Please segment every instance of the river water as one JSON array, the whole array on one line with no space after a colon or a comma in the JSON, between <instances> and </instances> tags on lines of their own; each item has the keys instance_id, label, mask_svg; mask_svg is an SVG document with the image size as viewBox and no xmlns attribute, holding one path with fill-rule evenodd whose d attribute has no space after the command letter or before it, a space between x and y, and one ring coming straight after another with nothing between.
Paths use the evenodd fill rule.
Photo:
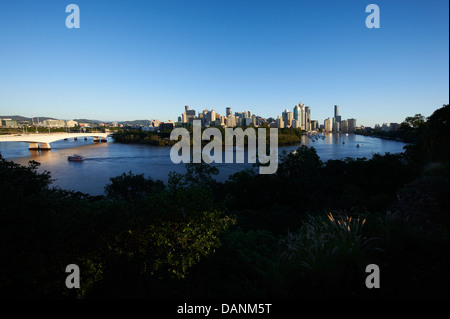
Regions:
<instances>
[{"instance_id":1,"label":"river water","mask_svg":"<svg viewBox=\"0 0 450 319\"><path fill-rule=\"evenodd\" d=\"M79 191L93 195L103 194L105 186L111 178L131 171L136 174L142 174L166 182L170 171L185 173L185 167L184 163L174 164L169 157L171 147L163 147L135 144L125 144L115 143L112 138L108 138L108 143L94 143L93 138L83 139L73 140L63 140L51 143L52 151L28 151L28 143L18 142L0 142L0 151L3 157L25 166L31 159L41 163L39 171L48 170L54 180L53 185L65 189ZM301 143L315 148L322 161L326 161L330 159L342 159L346 157L357 158L371 158L374 153L396 153L403 152L404 143L352 134L330 134L316 140L303 135ZM252 166L249 164L224 163L216 165L220 172L216 179L220 181L225 181L229 175ZM84 156L85 160L81 162L69 162L66 156L77 154ZM299 145L284 147L279 147L279 152L295 150Z\"/></svg>"}]
</instances>

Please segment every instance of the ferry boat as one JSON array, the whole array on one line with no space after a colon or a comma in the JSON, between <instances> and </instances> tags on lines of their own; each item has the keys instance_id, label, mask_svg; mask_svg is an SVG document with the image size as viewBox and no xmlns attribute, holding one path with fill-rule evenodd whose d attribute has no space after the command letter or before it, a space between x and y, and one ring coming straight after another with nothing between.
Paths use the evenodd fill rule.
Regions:
<instances>
[{"instance_id":1,"label":"ferry boat","mask_svg":"<svg viewBox=\"0 0 450 319\"><path fill-rule=\"evenodd\" d=\"M75 161L80 162L78 161L83 161L83 157L79 155L75 154L76 155L68 156L68 161Z\"/></svg>"}]
</instances>

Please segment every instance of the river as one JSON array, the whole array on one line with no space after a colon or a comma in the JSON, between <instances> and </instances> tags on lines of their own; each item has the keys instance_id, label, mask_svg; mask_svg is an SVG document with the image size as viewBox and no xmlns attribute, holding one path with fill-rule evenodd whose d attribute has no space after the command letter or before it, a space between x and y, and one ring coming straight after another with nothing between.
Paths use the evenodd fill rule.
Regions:
<instances>
[{"instance_id":1,"label":"river","mask_svg":"<svg viewBox=\"0 0 450 319\"><path fill-rule=\"evenodd\" d=\"M112 138L108 138L108 143L94 143L92 137L85 140L63 140L51 143L52 151L28 151L28 143L18 142L0 142L0 152L4 158L25 165L32 159L41 163L39 171L48 170L54 180L53 185L65 189L79 191L93 195L103 194L105 186L111 178L130 171L167 182L168 175L170 171L185 173L185 164L173 164L170 158L170 147L163 147L135 144L125 144L115 143ZM404 143L400 142L352 134L330 134L325 134L325 138L312 141L308 136L302 136L302 144L314 147L323 162L332 159L342 159L346 157L357 158L371 158L374 153L396 153L403 152ZM251 166L251 164L222 163L224 164L216 164L220 172L216 179L220 181L225 181L229 175ZM77 154L84 156L85 160L81 162L69 162L66 156ZM290 151L296 149L299 145L279 147L280 154L283 150Z\"/></svg>"}]
</instances>

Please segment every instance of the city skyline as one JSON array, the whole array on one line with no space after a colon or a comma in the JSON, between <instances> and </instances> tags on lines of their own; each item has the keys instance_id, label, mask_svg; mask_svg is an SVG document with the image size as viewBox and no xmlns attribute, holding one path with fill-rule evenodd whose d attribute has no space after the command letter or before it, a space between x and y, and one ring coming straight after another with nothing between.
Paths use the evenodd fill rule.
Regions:
<instances>
[{"instance_id":1,"label":"city skyline","mask_svg":"<svg viewBox=\"0 0 450 319\"><path fill-rule=\"evenodd\" d=\"M323 1L317 4L298 1L202 1L138 2L134 3L79 0L74 2L81 8L81 26L78 30L65 27L65 5L58 1L3 1L0 5L0 69L0 114L33 117L41 115L64 119L88 118L106 121L128 121L151 118L177 121L179 105L191 105L196 108L250 110L266 118L275 117L301 96L314 110L314 118L320 123L333 114L332 106L339 104L342 118L357 117L359 125L370 126L387 122L399 123L412 114L430 116L435 109L448 102L448 2L403 1L377 1L381 14L381 28L369 30L365 25L365 4L358 1Z\"/></svg>"},{"instance_id":2,"label":"city skyline","mask_svg":"<svg viewBox=\"0 0 450 319\"><path fill-rule=\"evenodd\" d=\"M221 125L226 127L247 126L251 123L256 127L265 123L276 127L280 125L277 119L282 119L283 124L280 128L287 127L300 128L305 131L323 130L337 132L341 131L353 131L356 127L377 128L385 130L394 128L398 128L400 123L390 121L377 123L372 127L361 125L356 125L356 118L348 118L344 120L339 114L339 106L334 104L334 116L323 119L311 119L311 106L306 106L301 102L293 107L292 112L287 109L281 113L281 116L275 114L267 118L265 118L249 110L240 110L233 113L230 107L226 107L225 112L225 116L223 116L212 107L211 112L208 108L201 111L196 111L185 104L185 112L175 120L170 119L166 121L164 120L152 118L129 120L123 120L103 121L96 119L88 119L86 116L81 119L58 119L51 117L42 117L45 119L40 122L39 117L31 117L32 122L34 118L34 124L41 126L60 127L91 126L86 123L78 123L74 120L81 121L96 121L102 124L110 124L117 127L119 123L123 123L141 121L148 121L150 126L156 125L153 123L171 123L176 124L189 123L189 117L202 120L203 125L211 125L212 119L210 117L207 124L203 122L211 113L215 113L217 121L223 117L227 118L229 116L245 119L254 119L246 123L246 121L235 123L230 126L222 120ZM11 116L24 116L18 115L12 115L6 116L0 114L1 121L0 126L8 126L2 123L6 120L11 120ZM286 125L286 115L291 117L289 124ZM332 129L327 129L327 121L332 121L330 125ZM351 129L348 130L348 126L347 121L352 121ZM298 124L293 124L291 120L299 120ZM335 121L339 122L339 126L336 130ZM345 123L345 129L342 129L341 122ZM14 127L17 126L18 121L14 120ZM184 119L183 114L185 117L188 112L188 117ZM49 124L50 122L54 123L58 122L59 124ZM68 122L65 124L60 124L62 122ZM137 125L141 127L147 125ZM216 126L220 126L217 122Z\"/></svg>"}]
</instances>

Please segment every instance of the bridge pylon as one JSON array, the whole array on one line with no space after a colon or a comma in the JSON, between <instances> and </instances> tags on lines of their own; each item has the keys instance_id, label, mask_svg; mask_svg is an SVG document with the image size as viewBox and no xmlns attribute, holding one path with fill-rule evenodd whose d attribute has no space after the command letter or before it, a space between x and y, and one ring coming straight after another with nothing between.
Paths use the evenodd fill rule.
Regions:
<instances>
[{"instance_id":1,"label":"bridge pylon","mask_svg":"<svg viewBox=\"0 0 450 319\"><path fill-rule=\"evenodd\" d=\"M29 150L39 150L39 143L30 143L29 146Z\"/></svg>"},{"instance_id":2,"label":"bridge pylon","mask_svg":"<svg viewBox=\"0 0 450 319\"><path fill-rule=\"evenodd\" d=\"M49 143L43 143L45 142L40 143L36 142L30 142L29 145L29 150L51 150L51 147Z\"/></svg>"}]
</instances>

